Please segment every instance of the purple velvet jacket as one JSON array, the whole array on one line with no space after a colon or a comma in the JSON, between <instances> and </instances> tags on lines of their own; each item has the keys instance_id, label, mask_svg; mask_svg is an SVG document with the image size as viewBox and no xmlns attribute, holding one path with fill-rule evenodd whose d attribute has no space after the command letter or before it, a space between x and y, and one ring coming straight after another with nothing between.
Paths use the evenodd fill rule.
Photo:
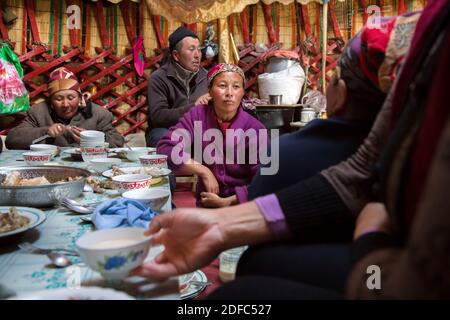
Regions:
<instances>
[{"instance_id":1,"label":"purple velvet jacket","mask_svg":"<svg viewBox=\"0 0 450 320\"><path fill-rule=\"evenodd\" d=\"M221 133L219 125L212 104L195 106L188 111L184 115L176 125L170 128L166 135L162 137L157 146L157 152L168 156L169 164L173 170L179 169L183 163L178 163L173 157L182 157L186 160L190 158L198 160L199 155L195 154L194 139L194 130L195 126L194 122L198 122L197 127L201 126L202 141L201 146L202 156L201 163L210 169L218 181L220 191L219 196L226 197L236 194L239 200L247 197L247 186L251 181L257 171L259 164L259 150L266 152L266 148L268 143L268 136L265 130L260 132L260 129L265 129L264 125L255 118L246 112L240 107L228 130L233 129L243 129L239 134L236 130L233 146L228 145L228 148L232 147L234 151L234 158L231 164L227 164L226 137L222 137L223 143L210 137L206 138L204 134L207 129L215 129ZM239 164L237 160L239 142L245 142L245 160L244 164ZM176 129L185 129L190 140L177 138L172 135ZM197 206L201 206L200 197L200 193L206 190L201 179L199 179L197 190ZM255 130L256 135L254 140L249 139L244 137L244 132ZM205 154L210 154L217 160L209 163L205 161L206 160ZM215 147L223 150L223 156L218 152L210 152ZM250 161L250 151L256 161ZM199 137L195 136L198 144L199 142ZM232 132L227 131L227 136ZM265 139L259 139L264 135Z\"/></svg>"}]
</instances>

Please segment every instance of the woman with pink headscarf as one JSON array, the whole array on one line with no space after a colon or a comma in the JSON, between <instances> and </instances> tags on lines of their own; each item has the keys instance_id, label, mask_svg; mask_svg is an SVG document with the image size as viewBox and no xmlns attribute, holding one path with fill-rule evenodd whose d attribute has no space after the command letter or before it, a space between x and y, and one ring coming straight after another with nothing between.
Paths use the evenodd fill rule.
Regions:
<instances>
[{"instance_id":1,"label":"woman with pink headscarf","mask_svg":"<svg viewBox=\"0 0 450 320\"><path fill-rule=\"evenodd\" d=\"M208 72L208 85L211 98L208 104L199 105L191 108L175 126L171 127L166 135L159 142L157 147L158 153L167 155L171 168L180 173L197 175L199 179L197 191L197 206L213 206L215 201L225 202L229 205L236 203L241 194L246 194L246 187L256 172L259 164L259 149L267 146L267 135L264 125L242 108L242 99L245 93L245 76L243 72L238 66L230 64L219 64ZM245 151L245 161L239 161L238 152Z\"/></svg>"},{"instance_id":2,"label":"woman with pink headscarf","mask_svg":"<svg viewBox=\"0 0 450 320\"><path fill-rule=\"evenodd\" d=\"M30 108L24 121L9 132L6 139L6 146L10 149L28 149L34 139L41 137L48 134L50 137L41 142L63 147L78 146L80 141L80 132L84 130L95 130L104 132L106 141L113 147L119 147L123 145L124 139L120 133L112 126L113 117L112 113L98 105L89 102L85 102L80 89L80 84L74 74L65 67L61 67L52 71L50 77L47 89L48 95L48 101L35 105Z\"/></svg>"}]
</instances>

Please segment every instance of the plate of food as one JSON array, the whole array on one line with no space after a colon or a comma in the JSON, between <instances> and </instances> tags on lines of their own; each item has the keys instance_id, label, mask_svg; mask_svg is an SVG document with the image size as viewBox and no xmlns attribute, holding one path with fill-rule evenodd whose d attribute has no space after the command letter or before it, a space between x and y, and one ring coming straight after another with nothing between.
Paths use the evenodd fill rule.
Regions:
<instances>
[{"instance_id":1,"label":"plate of food","mask_svg":"<svg viewBox=\"0 0 450 320\"><path fill-rule=\"evenodd\" d=\"M28 166L16 167L0 167L0 206L6 206L41 207L47 207L55 205L61 197L76 198L82 193L86 178L92 174L84 169L65 166Z\"/></svg>"},{"instance_id":2,"label":"plate of food","mask_svg":"<svg viewBox=\"0 0 450 320\"><path fill-rule=\"evenodd\" d=\"M16 296L9 298L9 300L134 300L136 299L129 295L124 292L118 291L110 288L94 287L83 287L79 288L63 288L44 290L22 295Z\"/></svg>"},{"instance_id":3,"label":"plate of food","mask_svg":"<svg viewBox=\"0 0 450 320\"><path fill-rule=\"evenodd\" d=\"M23 232L36 227L45 221L46 217L45 213L38 209L27 207L22 207L0 206L0 238L9 236Z\"/></svg>"},{"instance_id":4,"label":"plate of food","mask_svg":"<svg viewBox=\"0 0 450 320\"><path fill-rule=\"evenodd\" d=\"M118 175L127 174L146 174L150 175L154 178L157 178L169 175L171 172L171 170L166 168L148 167L119 167L113 166L112 169L103 172L102 174L104 177L111 178Z\"/></svg>"},{"instance_id":5,"label":"plate of food","mask_svg":"<svg viewBox=\"0 0 450 320\"><path fill-rule=\"evenodd\" d=\"M179 282L180 298L184 300L185 299L191 299L199 295L208 285L208 281L207 277L203 271L197 270L195 272L183 275L179 277Z\"/></svg>"},{"instance_id":6,"label":"plate of food","mask_svg":"<svg viewBox=\"0 0 450 320\"><path fill-rule=\"evenodd\" d=\"M70 156L73 160L82 161L82 155L80 149L81 148L70 148L68 149L63 149L62 152Z\"/></svg>"}]
</instances>

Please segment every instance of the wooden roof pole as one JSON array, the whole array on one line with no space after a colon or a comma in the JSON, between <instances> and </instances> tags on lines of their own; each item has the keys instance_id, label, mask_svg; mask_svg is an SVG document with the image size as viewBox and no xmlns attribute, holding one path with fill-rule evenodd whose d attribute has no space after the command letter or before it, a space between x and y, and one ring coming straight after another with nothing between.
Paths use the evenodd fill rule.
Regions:
<instances>
[{"instance_id":1,"label":"wooden roof pole","mask_svg":"<svg viewBox=\"0 0 450 320\"><path fill-rule=\"evenodd\" d=\"M135 28L132 21L131 23L130 21L129 12L129 0L124 0L119 4L124 22L126 33L131 47L133 44L133 42L136 37L135 30L134 32Z\"/></svg>"},{"instance_id":2,"label":"wooden roof pole","mask_svg":"<svg viewBox=\"0 0 450 320\"><path fill-rule=\"evenodd\" d=\"M1 39L5 41L9 41L8 30L3 21L3 19L4 18L0 17L0 33ZM0 4L0 13L2 12L3 8L3 4Z\"/></svg>"},{"instance_id":3,"label":"wooden roof pole","mask_svg":"<svg viewBox=\"0 0 450 320\"><path fill-rule=\"evenodd\" d=\"M34 42L41 42L37 24L35 14L35 1L33 0L25 0L25 3L30 25Z\"/></svg>"},{"instance_id":4,"label":"wooden roof pole","mask_svg":"<svg viewBox=\"0 0 450 320\"><path fill-rule=\"evenodd\" d=\"M97 19L100 27L100 34L103 48L109 48L110 46L109 38L107 37L106 28L106 23L104 14L103 10L103 6L101 1L97 1L99 2L96 2L97 15Z\"/></svg>"},{"instance_id":5,"label":"wooden roof pole","mask_svg":"<svg viewBox=\"0 0 450 320\"><path fill-rule=\"evenodd\" d=\"M167 46L162 35L162 34L160 26L160 16L152 15L152 20L154 28L157 38L159 46L162 49L167 47Z\"/></svg>"},{"instance_id":6,"label":"wooden roof pole","mask_svg":"<svg viewBox=\"0 0 450 320\"><path fill-rule=\"evenodd\" d=\"M262 2L261 3L263 10L264 16L268 34L269 42L271 44L277 43L275 31L273 27L273 21L271 13L272 6L271 5L267 5Z\"/></svg>"},{"instance_id":7,"label":"wooden roof pole","mask_svg":"<svg viewBox=\"0 0 450 320\"><path fill-rule=\"evenodd\" d=\"M241 19L242 23L243 40L244 40L245 45L248 45L250 42L249 28L248 21L247 12L245 8L240 14Z\"/></svg>"}]
</instances>

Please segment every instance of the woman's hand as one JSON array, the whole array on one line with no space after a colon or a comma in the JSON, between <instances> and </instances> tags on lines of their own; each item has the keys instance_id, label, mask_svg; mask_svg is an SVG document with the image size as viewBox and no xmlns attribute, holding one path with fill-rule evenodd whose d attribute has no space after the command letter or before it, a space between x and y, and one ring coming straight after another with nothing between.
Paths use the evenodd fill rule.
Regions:
<instances>
[{"instance_id":1,"label":"woman's hand","mask_svg":"<svg viewBox=\"0 0 450 320\"><path fill-rule=\"evenodd\" d=\"M206 192L217 194L219 193L219 185L216 178L209 168L206 168L208 167L202 165L202 169L201 170L198 174L199 176L202 180L206 190Z\"/></svg>"},{"instance_id":2,"label":"woman's hand","mask_svg":"<svg viewBox=\"0 0 450 320\"><path fill-rule=\"evenodd\" d=\"M204 207L211 208L227 207L237 203L237 199L235 195L233 196L228 197L224 198L221 197L216 194L208 192L203 192L199 195L201 195L201 202Z\"/></svg>"},{"instance_id":3,"label":"woman's hand","mask_svg":"<svg viewBox=\"0 0 450 320\"><path fill-rule=\"evenodd\" d=\"M371 232L380 232L391 233L391 226L388 214L385 207L383 203L377 203L373 202L366 205L362 210L357 219L356 224L354 235L354 240L365 234Z\"/></svg>"},{"instance_id":4,"label":"woman's hand","mask_svg":"<svg viewBox=\"0 0 450 320\"><path fill-rule=\"evenodd\" d=\"M133 274L152 279L152 280L161 281L175 275L191 272L207 264L215 258L224 248L224 235L218 225L219 221L216 218L215 210L201 209L197 208L193 209L185 208L176 210L154 217L149 228L145 233L147 235L153 235L152 245L164 245L164 251L157 256L153 261L146 263L134 270Z\"/></svg>"},{"instance_id":5,"label":"woman's hand","mask_svg":"<svg viewBox=\"0 0 450 320\"><path fill-rule=\"evenodd\" d=\"M85 130L85 129L75 126L71 126L71 127L70 131L76 143L80 143L80 133Z\"/></svg>"},{"instance_id":6,"label":"woman's hand","mask_svg":"<svg viewBox=\"0 0 450 320\"><path fill-rule=\"evenodd\" d=\"M211 193L218 194L219 192L219 186L216 178L208 167L197 162L193 159L189 159L182 167L177 170L177 174L193 174L198 176L202 181L205 187L206 191Z\"/></svg>"},{"instance_id":7,"label":"woman's hand","mask_svg":"<svg viewBox=\"0 0 450 320\"><path fill-rule=\"evenodd\" d=\"M211 98L210 94L208 93L205 94L201 96L196 100L195 105L205 104L209 104L208 103Z\"/></svg>"},{"instance_id":8,"label":"woman's hand","mask_svg":"<svg viewBox=\"0 0 450 320\"><path fill-rule=\"evenodd\" d=\"M49 127L47 131L47 134L54 138L61 135L66 132L67 129L66 126L60 123L55 123Z\"/></svg>"}]
</instances>

